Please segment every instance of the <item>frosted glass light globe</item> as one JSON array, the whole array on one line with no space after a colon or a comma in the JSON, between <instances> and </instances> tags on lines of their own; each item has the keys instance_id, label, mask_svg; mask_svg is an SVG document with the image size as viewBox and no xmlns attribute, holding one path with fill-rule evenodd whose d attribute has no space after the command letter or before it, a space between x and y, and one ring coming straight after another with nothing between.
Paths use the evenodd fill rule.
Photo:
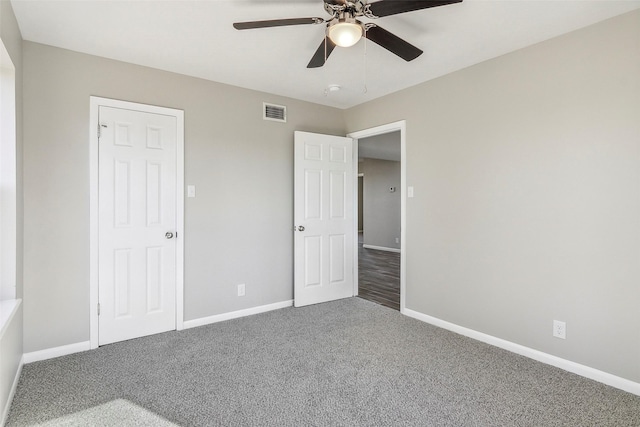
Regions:
<instances>
[{"instance_id":1,"label":"frosted glass light globe","mask_svg":"<svg viewBox=\"0 0 640 427\"><path fill-rule=\"evenodd\" d=\"M349 47L354 45L359 41L362 36L363 32L362 26L359 23L342 21L330 26L328 29L328 36L335 45L342 47Z\"/></svg>"}]
</instances>

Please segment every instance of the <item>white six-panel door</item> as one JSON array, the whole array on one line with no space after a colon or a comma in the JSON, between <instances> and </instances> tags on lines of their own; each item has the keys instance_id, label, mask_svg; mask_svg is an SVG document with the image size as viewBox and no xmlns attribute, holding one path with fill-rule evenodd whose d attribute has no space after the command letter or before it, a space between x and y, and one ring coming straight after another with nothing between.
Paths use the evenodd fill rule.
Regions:
<instances>
[{"instance_id":1,"label":"white six-panel door","mask_svg":"<svg viewBox=\"0 0 640 427\"><path fill-rule=\"evenodd\" d=\"M339 299L353 296L354 225L352 144L352 138L323 135L304 132L294 132L294 234L294 303L296 307Z\"/></svg>"},{"instance_id":2,"label":"white six-panel door","mask_svg":"<svg viewBox=\"0 0 640 427\"><path fill-rule=\"evenodd\" d=\"M98 252L99 324L99 345L176 329L176 117L127 109L99 106L100 135L99 139Z\"/></svg>"}]
</instances>

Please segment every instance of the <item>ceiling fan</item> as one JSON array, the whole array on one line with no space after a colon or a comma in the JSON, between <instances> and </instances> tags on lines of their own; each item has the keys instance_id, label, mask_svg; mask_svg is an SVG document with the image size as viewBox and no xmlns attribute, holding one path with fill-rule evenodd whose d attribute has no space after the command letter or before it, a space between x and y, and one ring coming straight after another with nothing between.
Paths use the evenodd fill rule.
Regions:
<instances>
[{"instance_id":1,"label":"ceiling fan","mask_svg":"<svg viewBox=\"0 0 640 427\"><path fill-rule=\"evenodd\" d=\"M234 28L241 30L282 26L313 24L326 24L325 38L316 51L306 68L313 68L322 67L329 56L336 46L349 47L357 43L363 35L370 40L400 57L406 61L410 61L421 55L423 51L373 23L364 23L356 18L361 17L375 19L392 15L462 2L462 0L382 0L369 3L367 0L323 0L325 10L331 17L327 19L318 17L282 19L258 21L240 22L233 24Z\"/></svg>"}]
</instances>

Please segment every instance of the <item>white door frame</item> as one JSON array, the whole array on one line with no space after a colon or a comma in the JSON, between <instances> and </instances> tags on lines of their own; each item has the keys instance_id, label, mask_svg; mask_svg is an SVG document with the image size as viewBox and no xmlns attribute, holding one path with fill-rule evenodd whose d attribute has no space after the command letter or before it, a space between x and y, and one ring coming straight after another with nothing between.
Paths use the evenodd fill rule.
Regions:
<instances>
[{"instance_id":1,"label":"white door frame","mask_svg":"<svg viewBox=\"0 0 640 427\"><path fill-rule=\"evenodd\" d=\"M358 169L358 139L399 131L400 132L401 154L401 210L400 273L400 312L404 314L406 306L405 296L406 284L406 201L407 194L406 179L406 120L399 121L347 134L347 137L354 139L353 150L354 173L355 175L354 203L355 209L354 217L355 221L354 228L355 232L354 239L354 295L358 295L358 229L357 225L358 193L357 179Z\"/></svg>"},{"instance_id":2,"label":"white door frame","mask_svg":"<svg viewBox=\"0 0 640 427\"><path fill-rule=\"evenodd\" d=\"M176 231L177 235L176 248L176 329L181 331L184 327L184 314L183 310L184 288L184 145L184 111L175 109L91 96L90 101L89 167L90 205L90 250L89 255L90 273L89 282L90 290L89 297L90 341L90 349L96 349L99 344L99 319L97 310L99 293L98 284L98 250L99 246L98 233L99 227L98 218L98 181L98 119L99 107L102 106L146 112L171 116L176 118L177 131L176 140Z\"/></svg>"}]
</instances>

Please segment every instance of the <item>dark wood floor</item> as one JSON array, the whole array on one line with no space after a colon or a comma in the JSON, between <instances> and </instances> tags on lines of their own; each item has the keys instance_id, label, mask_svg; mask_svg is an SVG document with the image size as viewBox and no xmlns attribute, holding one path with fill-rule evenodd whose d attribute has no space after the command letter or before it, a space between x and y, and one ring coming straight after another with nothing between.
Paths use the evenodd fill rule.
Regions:
<instances>
[{"instance_id":1,"label":"dark wood floor","mask_svg":"<svg viewBox=\"0 0 640 427\"><path fill-rule=\"evenodd\" d=\"M397 310L400 310L400 254L398 253L363 248L362 233L359 234L359 282L358 289L359 297Z\"/></svg>"}]
</instances>

